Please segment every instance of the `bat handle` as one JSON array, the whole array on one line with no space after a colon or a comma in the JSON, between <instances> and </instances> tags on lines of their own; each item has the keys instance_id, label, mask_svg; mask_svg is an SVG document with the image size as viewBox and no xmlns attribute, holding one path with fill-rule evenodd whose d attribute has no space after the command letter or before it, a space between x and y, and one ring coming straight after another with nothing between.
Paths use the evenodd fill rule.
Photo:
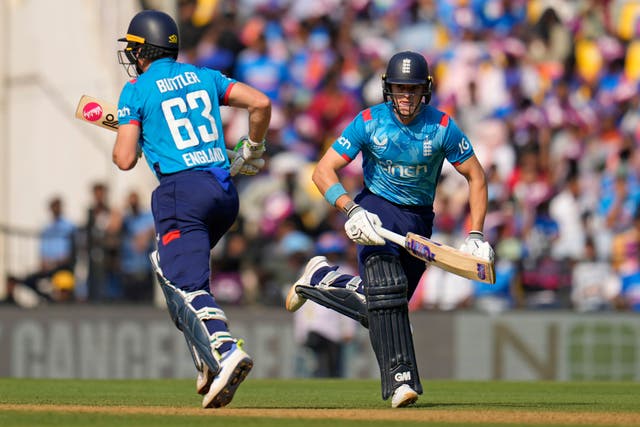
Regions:
<instances>
[{"instance_id":1,"label":"bat handle","mask_svg":"<svg viewBox=\"0 0 640 427\"><path fill-rule=\"evenodd\" d=\"M379 235L387 240L397 244L404 247L406 246L406 237L399 234L391 231L382 227L377 227L376 231Z\"/></svg>"}]
</instances>

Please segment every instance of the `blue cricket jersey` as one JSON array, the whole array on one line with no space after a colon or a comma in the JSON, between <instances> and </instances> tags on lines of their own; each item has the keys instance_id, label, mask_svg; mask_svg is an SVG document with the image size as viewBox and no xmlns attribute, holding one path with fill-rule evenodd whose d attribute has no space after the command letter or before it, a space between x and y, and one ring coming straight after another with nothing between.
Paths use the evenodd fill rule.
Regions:
<instances>
[{"instance_id":1,"label":"blue cricket jersey","mask_svg":"<svg viewBox=\"0 0 640 427\"><path fill-rule=\"evenodd\" d=\"M353 160L360 151L363 156L363 177L365 186L373 193L395 204L407 206L428 206L433 204L437 182L445 159L455 166L462 163L474 154L473 149L468 139L451 118L446 114L429 105L424 106L415 119L408 125L403 125L394 114L391 102L375 105L359 113L332 146L347 161Z\"/></svg>"},{"instance_id":2,"label":"blue cricket jersey","mask_svg":"<svg viewBox=\"0 0 640 427\"><path fill-rule=\"evenodd\" d=\"M137 78L126 83L121 93L118 104L118 120L120 125L134 123L141 125L141 135L139 143L149 166L157 174L169 174L190 169L207 169L213 166L228 169L229 165L224 139L219 107L226 104L229 91L235 82L218 71L177 62L170 58L163 58L153 62L147 70Z\"/></svg>"}]
</instances>

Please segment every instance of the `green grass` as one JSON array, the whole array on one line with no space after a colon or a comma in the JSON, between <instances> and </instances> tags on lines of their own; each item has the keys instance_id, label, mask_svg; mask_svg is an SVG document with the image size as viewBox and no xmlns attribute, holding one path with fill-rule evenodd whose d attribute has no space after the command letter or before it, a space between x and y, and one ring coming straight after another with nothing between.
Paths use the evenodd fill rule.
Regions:
<instances>
[{"instance_id":1,"label":"green grass","mask_svg":"<svg viewBox=\"0 0 640 427\"><path fill-rule=\"evenodd\" d=\"M272 418L252 412L250 416L230 416L211 410L199 410L201 398L194 392L194 380L73 380L0 379L0 423L2 427L25 426L202 426L230 425L251 426L397 426L407 427L421 424L416 418L446 411L454 411L452 419L429 423L433 426L461 426L470 425L469 421L456 422L455 413L468 417L470 413L505 415L504 421L485 421L471 424L508 426L525 425L514 421L512 417L523 411L551 415L558 413L567 414L561 423L545 423L544 425L572 425L574 416L576 425L616 425L619 420L604 424L600 418L592 424L588 422L590 416L602 416L610 413L626 415L623 425L640 425L640 383L624 382L491 382L424 381L425 393L414 408L391 410L389 401L382 401L378 382L365 380L247 380L239 390L229 408L238 408L300 410L300 418ZM54 405L57 409L69 404L93 407L144 407L139 411L132 409L129 414L121 410L109 412L103 409L99 412L28 409L19 407L8 409L8 405ZM370 410L355 420L341 419L334 410ZM327 410L327 418L303 419L302 409ZM154 414L148 407L178 408L175 413ZM398 420L376 420L378 414L397 415ZM402 415L411 415L414 419L402 420Z\"/></svg>"}]
</instances>

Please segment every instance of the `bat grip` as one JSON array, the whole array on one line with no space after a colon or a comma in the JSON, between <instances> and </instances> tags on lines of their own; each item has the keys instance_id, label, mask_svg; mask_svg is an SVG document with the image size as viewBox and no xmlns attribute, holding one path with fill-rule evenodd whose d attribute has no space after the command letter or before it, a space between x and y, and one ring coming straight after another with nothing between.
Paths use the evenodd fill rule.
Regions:
<instances>
[{"instance_id":1,"label":"bat grip","mask_svg":"<svg viewBox=\"0 0 640 427\"><path fill-rule=\"evenodd\" d=\"M391 231L382 227L377 227L376 231L379 235L387 240L397 244L404 247L406 246L406 237L399 234Z\"/></svg>"}]
</instances>

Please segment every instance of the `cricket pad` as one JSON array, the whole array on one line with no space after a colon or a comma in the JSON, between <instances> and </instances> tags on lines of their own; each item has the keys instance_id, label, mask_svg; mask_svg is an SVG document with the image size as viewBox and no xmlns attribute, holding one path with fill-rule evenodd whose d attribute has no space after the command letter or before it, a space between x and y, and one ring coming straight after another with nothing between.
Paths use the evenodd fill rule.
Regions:
<instances>
[{"instance_id":1,"label":"cricket pad","mask_svg":"<svg viewBox=\"0 0 640 427\"><path fill-rule=\"evenodd\" d=\"M409 384L419 395L423 393L418 371L408 313L407 289L408 283L406 276L397 257L390 254L377 254L369 257L365 262L365 291L367 299L370 340L379 365L380 371L383 400L387 400L396 388L403 384Z\"/></svg>"}]
</instances>

